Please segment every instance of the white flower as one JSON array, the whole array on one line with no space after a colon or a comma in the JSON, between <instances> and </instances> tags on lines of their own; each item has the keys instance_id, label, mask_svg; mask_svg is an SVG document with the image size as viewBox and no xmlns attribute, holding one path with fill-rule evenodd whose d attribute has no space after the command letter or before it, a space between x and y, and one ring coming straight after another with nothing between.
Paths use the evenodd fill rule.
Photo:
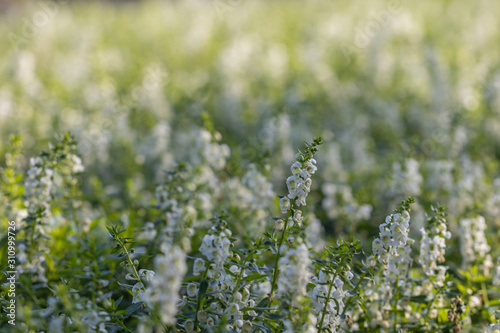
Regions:
<instances>
[{"instance_id":1,"label":"white flower","mask_svg":"<svg viewBox=\"0 0 500 333\"><path fill-rule=\"evenodd\" d=\"M191 320L189 319L184 322L184 328L185 328L187 332L193 332L194 330L194 322Z\"/></svg>"},{"instance_id":2,"label":"white flower","mask_svg":"<svg viewBox=\"0 0 500 333\"><path fill-rule=\"evenodd\" d=\"M337 276L334 281L335 286L338 288L342 287L344 284L344 282Z\"/></svg>"},{"instance_id":3,"label":"white flower","mask_svg":"<svg viewBox=\"0 0 500 333\"><path fill-rule=\"evenodd\" d=\"M234 265L232 265L229 269L230 272L234 274L238 274L240 272L240 268L238 266Z\"/></svg>"},{"instance_id":4,"label":"white flower","mask_svg":"<svg viewBox=\"0 0 500 333\"><path fill-rule=\"evenodd\" d=\"M300 162L294 162L291 167L292 174L295 176L296 176L300 173L301 169L302 166Z\"/></svg>"},{"instance_id":5,"label":"white flower","mask_svg":"<svg viewBox=\"0 0 500 333\"><path fill-rule=\"evenodd\" d=\"M285 224L283 220L284 219L279 219L275 221L275 227L278 231L282 231L284 230L284 226Z\"/></svg>"},{"instance_id":6,"label":"white flower","mask_svg":"<svg viewBox=\"0 0 500 333\"><path fill-rule=\"evenodd\" d=\"M383 278L386 280L380 283L387 285L387 290L380 290L379 293L383 304L387 305L391 298L393 285L397 279L402 282L397 287L401 287L407 276L411 259L410 255L411 251L408 238L410 215L406 210L402 212L389 215L379 228L379 234L380 238L375 239L372 245L373 249L373 253L378 262L384 265ZM374 266L372 262L364 263L367 265Z\"/></svg>"},{"instance_id":7,"label":"white flower","mask_svg":"<svg viewBox=\"0 0 500 333\"><path fill-rule=\"evenodd\" d=\"M279 259L278 263L280 274L278 280L278 292L281 294L291 293L294 298L306 295L306 289L310 276L308 269L311 264L311 261L309 257L309 251L306 246L306 245L302 244L295 248L290 248L283 257Z\"/></svg>"},{"instance_id":8,"label":"white flower","mask_svg":"<svg viewBox=\"0 0 500 333\"><path fill-rule=\"evenodd\" d=\"M300 170L299 174L300 178L304 180L308 178L311 175L306 171L308 170L302 169L304 170Z\"/></svg>"},{"instance_id":9,"label":"white flower","mask_svg":"<svg viewBox=\"0 0 500 333\"><path fill-rule=\"evenodd\" d=\"M140 281L133 286L132 291L133 295L133 299L132 303L137 303L143 300L141 299L144 294L144 286Z\"/></svg>"},{"instance_id":10,"label":"white flower","mask_svg":"<svg viewBox=\"0 0 500 333\"><path fill-rule=\"evenodd\" d=\"M372 257L370 257L365 260L367 261L363 261L363 263L366 267L371 269L376 267L377 263L377 262L376 258Z\"/></svg>"},{"instance_id":11,"label":"white flower","mask_svg":"<svg viewBox=\"0 0 500 333\"><path fill-rule=\"evenodd\" d=\"M297 193L297 198L296 202L297 206L301 206L301 205L305 206L306 204L306 198L308 193L304 191L301 189L299 189Z\"/></svg>"},{"instance_id":12,"label":"white flower","mask_svg":"<svg viewBox=\"0 0 500 333\"><path fill-rule=\"evenodd\" d=\"M250 333L252 330L252 323L250 321L246 320L247 321L244 321L242 326L241 328L241 332L244 333Z\"/></svg>"},{"instance_id":13,"label":"white flower","mask_svg":"<svg viewBox=\"0 0 500 333\"><path fill-rule=\"evenodd\" d=\"M471 264L478 263L484 275L488 275L489 271L492 266L491 258L488 254L490 247L487 242L486 236L485 235L486 225L484 217L478 216L479 217L468 219L464 219L460 221L460 250L462 257L462 268L467 269Z\"/></svg>"},{"instance_id":14,"label":"white flower","mask_svg":"<svg viewBox=\"0 0 500 333\"><path fill-rule=\"evenodd\" d=\"M286 214L290 208L290 199L287 197L282 197L280 200L280 207L283 214Z\"/></svg>"},{"instance_id":15,"label":"white flower","mask_svg":"<svg viewBox=\"0 0 500 333\"><path fill-rule=\"evenodd\" d=\"M142 270L139 270L139 276L141 277L143 277L147 280L145 281L151 282L155 275L155 272L151 270L144 269L140 269Z\"/></svg>"},{"instance_id":16,"label":"white flower","mask_svg":"<svg viewBox=\"0 0 500 333\"><path fill-rule=\"evenodd\" d=\"M150 285L140 297L148 306L157 308L162 322L167 325L174 325L176 322L177 305L179 302L179 293L182 283L183 278L187 271L186 260L186 254L178 247L172 247L162 246L163 254L157 255L154 259L156 274L152 277Z\"/></svg>"},{"instance_id":17,"label":"white flower","mask_svg":"<svg viewBox=\"0 0 500 333\"><path fill-rule=\"evenodd\" d=\"M287 178L286 181L287 188L289 193L287 195L288 199L296 199L294 203L298 206L306 206L306 200L307 196L310 191L312 182L310 178L311 174L315 173L317 169L315 165L316 161L313 159L311 159L302 163L299 161L294 162L291 167L292 175ZM280 205L284 215L289 209L289 205L285 202L281 203L280 200ZM296 158L303 160L304 157L299 154ZM295 221L297 223L301 223L296 221Z\"/></svg>"},{"instance_id":18,"label":"white flower","mask_svg":"<svg viewBox=\"0 0 500 333\"><path fill-rule=\"evenodd\" d=\"M187 293L189 297L196 297L198 290L197 284L191 283L189 285L188 283L186 290L187 288Z\"/></svg>"},{"instance_id":19,"label":"white flower","mask_svg":"<svg viewBox=\"0 0 500 333\"><path fill-rule=\"evenodd\" d=\"M318 277L313 277L312 282L315 286L309 293L314 314L316 318L322 318L324 315L323 325L323 329L327 328L332 332L338 332L338 327L341 322L341 315L344 309L344 305L343 301L345 294L343 288L344 282L336 276L333 282L333 285L331 285L333 277L332 274L327 274L323 271L320 271ZM328 294L330 290L330 295Z\"/></svg>"},{"instance_id":20,"label":"white flower","mask_svg":"<svg viewBox=\"0 0 500 333\"><path fill-rule=\"evenodd\" d=\"M293 219L295 223L296 223L300 226L301 225L303 220L302 211L298 210L297 209L294 213Z\"/></svg>"},{"instance_id":21,"label":"white flower","mask_svg":"<svg viewBox=\"0 0 500 333\"><path fill-rule=\"evenodd\" d=\"M220 170L225 167L227 158L230 156L230 150L228 145L216 143L211 134L205 130L200 130L200 136L198 142L198 147L202 155L209 165L215 170Z\"/></svg>"},{"instance_id":22,"label":"white flower","mask_svg":"<svg viewBox=\"0 0 500 333\"><path fill-rule=\"evenodd\" d=\"M302 179L299 177L295 176L291 176L287 178L286 182L288 189L289 193L288 197L291 199L294 199L297 195L297 191L302 183Z\"/></svg>"},{"instance_id":23,"label":"white flower","mask_svg":"<svg viewBox=\"0 0 500 333\"><path fill-rule=\"evenodd\" d=\"M498 324L490 324L490 325L486 331L485 333L500 333L500 324L496 323Z\"/></svg>"},{"instance_id":24,"label":"white flower","mask_svg":"<svg viewBox=\"0 0 500 333\"><path fill-rule=\"evenodd\" d=\"M447 267L438 265L439 263L444 262L445 249L446 245L445 243L446 235L446 225L443 221L439 221L437 226L433 226L429 231L421 228L422 239L420 243L420 253L419 262L421 265L425 274L430 277L435 277L439 286L443 286L446 273Z\"/></svg>"},{"instance_id":25,"label":"white flower","mask_svg":"<svg viewBox=\"0 0 500 333\"><path fill-rule=\"evenodd\" d=\"M377 238L373 241L372 246L373 252L376 256L380 254L380 250L383 248L383 244L381 240L378 238Z\"/></svg>"},{"instance_id":26,"label":"white flower","mask_svg":"<svg viewBox=\"0 0 500 333\"><path fill-rule=\"evenodd\" d=\"M226 236L225 232L220 232L219 234L205 235L202 241L202 245L200 246L199 250L209 261L213 261L216 266L216 271L220 271L223 264L230 255L230 250L231 242Z\"/></svg>"},{"instance_id":27,"label":"white flower","mask_svg":"<svg viewBox=\"0 0 500 333\"><path fill-rule=\"evenodd\" d=\"M197 317L199 321L199 322L204 323L207 321L208 317L207 312L202 310L201 310L197 312Z\"/></svg>"},{"instance_id":28,"label":"white flower","mask_svg":"<svg viewBox=\"0 0 500 333\"><path fill-rule=\"evenodd\" d=\"M305 163L305 169L309 175L310 175L314 174L317 170L317 168L315 164L314 165L315 161L316 160L312 159L311 160ZM314 164L313 162L314 160Z\"/></svg>"},{"instance_id":29,"label":"white flower","mask_svg":"<svg viewBox=\"0 0 500 333\"><path fill-rule=\"evenodd\" d=\"M198 276L203 272L204 272L206 268L205 266L205 262L204 260L200 258L196 258L196 259L193 266L193 275Z\"/></svg>"}]
</instances>

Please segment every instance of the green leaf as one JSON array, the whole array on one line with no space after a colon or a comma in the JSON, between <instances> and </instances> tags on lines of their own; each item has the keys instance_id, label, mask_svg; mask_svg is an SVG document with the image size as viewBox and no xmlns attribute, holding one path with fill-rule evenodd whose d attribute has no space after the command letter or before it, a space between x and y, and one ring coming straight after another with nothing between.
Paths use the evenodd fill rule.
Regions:
<instances>
[{"instance_id":1,"label":"green leaf","mask_svg":"<svg viewBox=\"0 0 500 333\"><path fill-rule=\"evenodd\" d=\"M200 287L198 295L199 298L203 298L204 294L205 295L208 288L208 280L204 279L200 282Z\"/></svg>"},{"instance_id":2,"label":"green leaf","mask_svg":"<svg viewBox=\"0 0 500 333\"><path fill-rule=\"evenodd\" d=\"M253 273L255 274L251 274L242 279L242 281L252 281L260 279L267 277L267 274L263 274Z\"/></svg>"},{"instance_id":3,"label":"green leaf","mask_svg":"<svg viewBox=\"0 0 500 333\"><path fill-rule=\"evenodd\" d=\"M127 317L134 313L142 306L142 302L138 302L140 303L135 303L129 306L127 309L125 314Z\"/></svg>"},{"instance_id":4,"label":"green leaf","mask_svg":"<svg viewBox=\"0 0 500 333\"><path fill-rule=\"evenodd\" d=\"M428 300L427 299L427 295L421 295L417 296L410 296L410 300L411 302L422 303L427 303L430 301Z\"/></svg>"}]
</instances>

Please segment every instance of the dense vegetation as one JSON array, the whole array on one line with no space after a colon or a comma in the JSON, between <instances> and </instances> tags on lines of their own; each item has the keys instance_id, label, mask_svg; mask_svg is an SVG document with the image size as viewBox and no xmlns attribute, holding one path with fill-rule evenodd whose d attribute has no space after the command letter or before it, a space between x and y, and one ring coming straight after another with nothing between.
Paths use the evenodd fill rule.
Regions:
<instances>
[{"instance_id":1,"label":"dense vegetation","mask_svg":"<svg viewBox=\"0 0 500 333\"><path fill-rule=\"evenodd\" d=\"M278 1L213 1L128 3L121 5L34 1L29 7L2 14L0 25L0 247L2 277L0 331L11 332L500 332L496 311L500 306L499 226L500 222L500 39L499 4L488 2L408 1L349 3ZM15 251L15 325L9 324L10 286L10 252ZM15 237L8 232L15 225Z\"/></svg>"}]
</instances>

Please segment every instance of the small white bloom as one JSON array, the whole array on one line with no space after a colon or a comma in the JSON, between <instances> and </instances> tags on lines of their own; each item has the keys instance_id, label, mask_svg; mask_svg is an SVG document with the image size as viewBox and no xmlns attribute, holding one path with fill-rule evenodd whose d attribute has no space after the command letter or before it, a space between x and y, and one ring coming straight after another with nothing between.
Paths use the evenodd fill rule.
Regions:
<instances>
[{"instance_id":1,"label":"small white bloom","mask_svg":"<svg viewBox=\"0 0 500 333\"><path fill-rule=\"evenodd\" d=\"M290 208L290 201L288 197L282 197L280 200L280 207L283 214L286 214Z\"/></svg>"},{"instance_id":2,"label":"small white bloom","mask_svg":"<svg viewBox=\"0 0 500 333\"><path fill-rule=\"evenodd\" d=\"M194 263L193 268L193 275L198 276L203 272L204 272L206 268L205 266L205 262L203 259L199 258L197 258Z\"/></svg>"},{"instance_id":3,"label":"small white bloom","mask_svg":"<svg viewBox=\"0 0 500 333\"><path fill-rule=\"evenodd\" d=\"M193 332L194 330L194 322L191 320L187 320L184 322L184 326L187 332Z\"/></svg>"},{"instance_id":4,"label":"small white bloom","mask_svg":"<svg viewBox=\"0 0 500 333\"><path fill-rule=\"evenodd\" d=\"M275 227L278 231L282 231L284 230L284 226L285 224L283 220L284 219L279 219L275 221Z\"/></svg>"},{"instance_id":5,"label":"small white bloom","mask_svg":"<svg viewBox=\"0 0 500 333\"><path fill-rule=\"evenodd\" d=\"M301 170L302 165L301 164L300 162L296 162L292 164L291 169L293 175L296 176L298 175Z\"/></svg>"},{"instance_id":6,"label":"small white bloom","mask_svg":"<svg viewBox=\"0 0 500 333\"><path fill-rule=\"evenodd\" d=\"M197 295L198 289L197 285L193 283L189 283L187 287L187 293L189 297L195 297Z\"/></svg>"}]
</instances>

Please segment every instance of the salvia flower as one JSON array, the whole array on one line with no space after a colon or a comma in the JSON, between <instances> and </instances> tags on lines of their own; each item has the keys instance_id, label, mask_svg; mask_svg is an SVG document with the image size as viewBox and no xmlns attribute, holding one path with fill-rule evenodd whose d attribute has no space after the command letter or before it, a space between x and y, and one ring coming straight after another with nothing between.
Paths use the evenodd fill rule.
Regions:
<instances>
[{"instance_id":1,"label":"salvia flower","mask_svg":"<svg viewBox=\"0 0 500 333\"><path fill-rule=\"evenodd\" d=\"M422 267L424 272L428 277L432 277L436 282L439 287L443 287L447 267L438 264L445 262L444 254L445 256L446 245L445 240L451 238L451 233L447 229L444 210L442 206L441 208L433 209L436 215L428 219L428 227L425 229L421 228L422 239L420 243L420 253L419 262Z\"/></svg>"},{"instance_id":2,"label":"salvia flower","mask_svg":"<svg viewBox=\"0 0 500 333\"><path fill-rule=\"evenodd\" d=\"M488 275L490 270L493 266L491 255L489 254L490 248L485 235L486 227L486 223L483 216L478 216L474 218L462 219L460 222L460 252L462 256L462 269L466 269L474 264L478 264L482 272L486 275Z\"/></svg>"},{"instance_id":3,"label":"salvia flower","mask_svg":"<svg viewBox=\"0 0 500 333\"><path fill-rule=\"evenodd\" d=\"M179 298L179 292L182 284L182 280L187 271L186 260L186 253L177 246L170 246L165 244L162 247L162 254L156 256L154 260L155 266L155 273L151 280L150 286L146 290L144 294L140 294L141 301L145 302L150 307L158 309L159 314L162 322L167 325L174 325L176 321L177 306Z\"/></svg>"},{"instance_id":4,"label":"salvia flower","mask_svg":"<svg viewBox=\"0 0 500 333\"><path fill-rule=\"evenodd\" d=\"M295 248L289 248L286 252L284 256L280 258L278 264L280 273L278 281L278 293L283 294L291 294L294 299L301 296L305 296L307 292L306 288L311 275L308 270L311 264L311 261L309 257L309 250L305 244L301 244Z\"/></svg>"}]
</instances>

